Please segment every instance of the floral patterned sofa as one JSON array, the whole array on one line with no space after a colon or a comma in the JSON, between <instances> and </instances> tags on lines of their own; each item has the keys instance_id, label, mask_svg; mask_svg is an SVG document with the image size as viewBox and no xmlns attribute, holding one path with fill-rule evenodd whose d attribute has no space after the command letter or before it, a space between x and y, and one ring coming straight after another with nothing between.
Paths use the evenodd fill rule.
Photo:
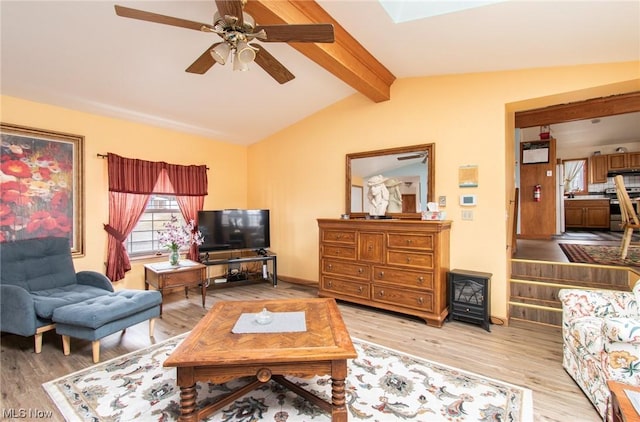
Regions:
<instances>
[{"instance_id":1,"label":"floral patterned sofa","mask_svg":"<svg viewBox=\"0 0 640 422\"><path fill-rule=\"evenodd\" d=\"M562 303L563 317L562 329L563 339L563 367L586 394L604 420L611 420L610 392L606 384L607 380L615 380L640 387L640 303L640 280L635 285L632 292L605 290L593 290L563 289L559 291L559 298Z\"/></svg>"}]
</instances>

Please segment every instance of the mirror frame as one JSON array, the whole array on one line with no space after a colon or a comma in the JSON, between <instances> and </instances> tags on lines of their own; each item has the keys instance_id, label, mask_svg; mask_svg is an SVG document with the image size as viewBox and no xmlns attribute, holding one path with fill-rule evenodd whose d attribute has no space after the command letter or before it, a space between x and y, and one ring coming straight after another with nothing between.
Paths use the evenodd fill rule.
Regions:
<instances>
[{"instance_id":1,"label":"mirror frame","mask_svg":"<svg viewBox=\"0 0 640 422\"><path fill-rule=\"evenodd\" d=\"M351 175L351 160L365 158L370 158L387 155L391 155L413 153L427 151L428 156L427 177L427 201L433 201L435 193L435 143L422 144L400 147L346 154L346 167L345 178L346 182L345 197L345 213L349 215L351 219L366 218L368 212L363 212L351 213ZM392 213L388 214L395 218L406 219L422 219L421 213L416 212L414 213Z\"/></svg>"}]
</instances>

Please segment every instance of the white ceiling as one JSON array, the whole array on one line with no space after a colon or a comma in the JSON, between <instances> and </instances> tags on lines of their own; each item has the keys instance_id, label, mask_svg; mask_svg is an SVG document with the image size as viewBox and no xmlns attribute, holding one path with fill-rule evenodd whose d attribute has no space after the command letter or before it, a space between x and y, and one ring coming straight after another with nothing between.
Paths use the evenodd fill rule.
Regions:
<instances>
[{"instance_id":1,"label":"white ceiling","mask_svg":"<svg viewBox=\"0 0 640 422\"><path fill-rule=\"evenodd\" d=\"M640 146L640 113L629 113L620 115L609 116L600 118L550 124L550 134L556 141L558 146L567 151L584 146L594 147L596 149L600 147L615 146L637 142ZM540 127L524 128L521 133L521 140L526 141L539 140Z\"/></svg>"},{"instance_id":2,"label":"white ceiling","mask_svg":"<svg viewBox=\"0 0 640 422\"><path fill-rule=\"evenodd\" d=\"M269 43L267 49L297 77L286 85L280 85L254 64L249 72L233 72L230 66L215 66L204 75L185 73L185 69L217 39L216 35L115 16L114 4L211 24L215 1L2 1L0 5L1 65L1 94L131 120L211 137L221 141L243 144L254 143L335 102L354 93L353 89L286 44ZM640 60L640 1L507 1L394 25L379 3L373 0L319 0L319 4L398 78L434 75L609 62Z\"/></svg>"}]
</instances>

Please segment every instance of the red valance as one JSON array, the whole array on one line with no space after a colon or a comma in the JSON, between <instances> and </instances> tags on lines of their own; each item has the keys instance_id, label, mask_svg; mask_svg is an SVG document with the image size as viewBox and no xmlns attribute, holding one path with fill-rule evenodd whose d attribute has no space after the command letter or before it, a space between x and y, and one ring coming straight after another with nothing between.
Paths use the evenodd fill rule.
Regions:
<instances>
[{"instance_id":1,"label":"red valance","mask_svg":"<svg viewBox=\"0 0 640 422\"><path fill-rule=\"evenodd\" d=\"M111 153L107 153L108 165L109 191L116 192L138 194L164 193L182 196L202 196L207 195L208 183L206 169L206 165L179 165L162 162L156 162L122 157ZM165 173L170 185L158 182L163 172Z\"/></svg>"}]
</instances>

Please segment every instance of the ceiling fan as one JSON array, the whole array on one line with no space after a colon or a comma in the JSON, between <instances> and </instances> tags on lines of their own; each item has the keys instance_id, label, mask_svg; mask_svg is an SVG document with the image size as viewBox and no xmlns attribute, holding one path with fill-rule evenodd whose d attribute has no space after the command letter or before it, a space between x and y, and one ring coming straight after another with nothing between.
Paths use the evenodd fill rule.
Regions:
<instances>
[{"instance_id":1,"label":"ceiling fan","mask_svg":"<svg viewBox=\"0 0 640 422\"><path fill-rule=\"evenodd\" d=\"M428 153L429 152L425 151L424 152L420 152L408 155L403 156L399 156L398 155L397 160L403 161L401 160L408 160L412 159L423 158L422 163L425 164L428 157Z\"/></svg>"},{"instance_id":2,"label":"ceiling fan","mask_svg":"<svg viewBox=\"0 0 640 422\"><path fill-rule=\"evenodd\" d=\"M334 29L332 24L296 24L256 25L255 20L242 9L247 0L215 0L218 11L214 13L213 24L202 23L116 5L115 10L118 16L141 20L205 32L215 33L223 40L212 45L185 70L190 73L205 74L216 62L223 65L228 62L229 56L233 56L233 64L234 70L248 70L248 64L254 61L274 79L282 85L296 77L261 45L249 42L259 40L263 42L299 42L330 43L334 42Z\"/></svg>"}]
</instances>

